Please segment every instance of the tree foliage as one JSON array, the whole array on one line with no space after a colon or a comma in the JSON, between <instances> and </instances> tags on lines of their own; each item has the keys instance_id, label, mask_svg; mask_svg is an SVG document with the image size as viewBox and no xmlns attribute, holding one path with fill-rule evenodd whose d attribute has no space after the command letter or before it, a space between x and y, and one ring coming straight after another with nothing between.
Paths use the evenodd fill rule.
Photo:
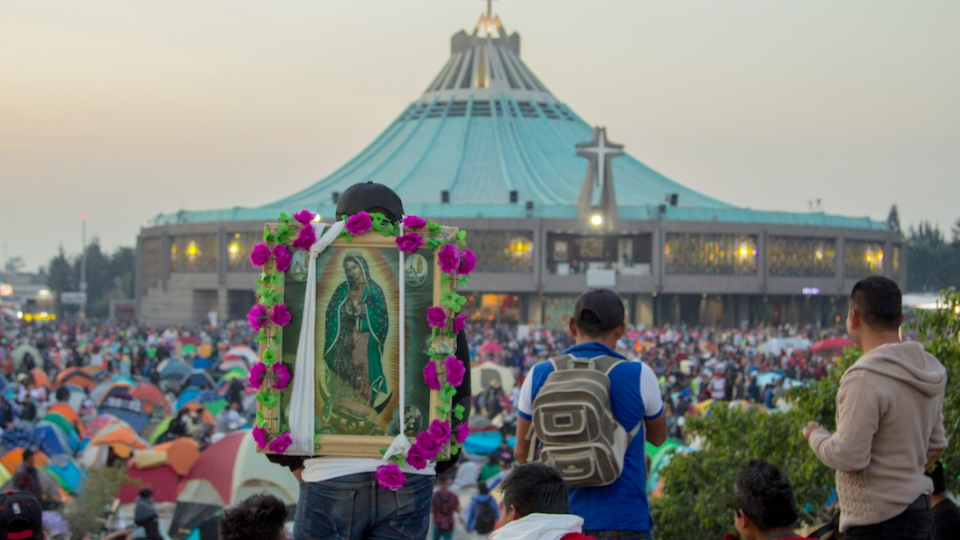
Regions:
<instances>
[{"instance_id":1,"label":"tree foliage","mask_svg":"<svg viewBox=\"0 0 960 540\"><path fill-rule=\"evenodd\" d=\"M750 459L762 458L780 467L791 479L801 511L801 521L806 525L822 523L831 516L824 505L830 496L835 474L819 462L802 437L801 431L808 421L816 421L832 432L836 427L836 397L842 375L860 354L852 348L848 348L833 369L821 380L790 391L787 398L791 405L784 412L765 412L756 407L747 408L719 406L712 407L708 416L690 417L687 422L688 432L702 440L702 451L676 456L660 471L662 482L661 496L651 500L655 538L675 540L719 538L733 529L733 512L731 500L736 472ZM956 473L960 472L960 293L951 290L942 293L941 309L920 312L906 327L914 331L930 353L937 357L947 368L949 377L944 404L945 424L950 446L944 459L949 472L947 491L960 492L960 482Z\"/></svg>"},{"instance_id":2,"label":"tree foliage","mask_svg":"<svg viewBox=\"0 0 960 540\"><path fill-rule=\"evenodd\" d=\"M960 219L952 230L953 242L947 243L939 227L923 220L916 229L911 225L906 245L907 273L907 291L937 291L950 287L960 287Z\"/></svg>"},{"instance_id":3,"label":"tree foliage","mask_svg":"<svg viewBox=\"0 0 960 540\"><path fill-rule=\"evenodd\" d=\"M110 300L116 298L132 298L134 294L135 264L135 250L130 247L119 247L110 255L102 250L98 239L94 238L86 248L87 315L91 317L107 317L109 310ZM56 256L50 261L47 285L55 296L58 302L57 309L60 316L68 315L76 312L76 307L59 305L59 298L61 292L74 292L80 290L82 258L78 255L69 257L61 247Z\"/></svg>"},{"instance_id":4,"label":"tree foliage","mask_svg":"<svg viewBox=\"0 0 960 540\"><path fill-rule=\"evenodd\" d=\"M906 326L917 333L918 339L923 342L927 351L939 359L947 369L948 379L944 402L944 419L949 445L944 458L946 469L950 474L947 475L947 491L954 493L960 492L960 481L957 476L960 472L960 293L953 289L941 292L941 300L939 309L920 311L912 321Z\"/></svg>"},{"instance_id":5,"label":"tree foliage","mask_svg":"<svg viewBox=\"0 0 960 540\"><path fill-rule=\"evenodd\" d=\"M89 478L83 482L83 495L75 498L72 504L65 509L65 517L72 539L79 540L99 532L103 529L101 520L108 514L109 508L124 484L131 482L124 467L101 467L88 470ZM140 481L134 481L138 486Z\"/></svg>"},{"instance_id":6,"label":"tree foliage","mask_svg":"<svg viewBox=\"0 0 960 540\"><path fill-rule=\"evenodd\" d=\"M856 350L848 349L836 368L817 383L793 390L787 397L794 405L783 412L767 412L757 407L743 408L717 405L711 408L709 416L688 417L688 432L702 439L704 445L700 451L674 457L661 471L663 481L662 496L652 500L651 508L655 524L655 536L664 539L686 539L719 538L733 529L733 511L731 501L735 473L751 459L762 458L780 467L791 478L804 522L809 524L818 523L830 517L823 504L830 498L834 474L819 462L802 437L801 430L812 419L830 428L835 426L835 401L841 375L857 356Z\"/></svg>"},{"instance_id":7,"label":"tree foliage","mask_svg":"<svg viewBox=\"0 0 960 540\"><path fill-rule=\"evenodd\" d=\"M896 204L893 204L888 214L887 223L891 231L899 233L902 233L899 212Z\"/></svg>"}]
</instances>

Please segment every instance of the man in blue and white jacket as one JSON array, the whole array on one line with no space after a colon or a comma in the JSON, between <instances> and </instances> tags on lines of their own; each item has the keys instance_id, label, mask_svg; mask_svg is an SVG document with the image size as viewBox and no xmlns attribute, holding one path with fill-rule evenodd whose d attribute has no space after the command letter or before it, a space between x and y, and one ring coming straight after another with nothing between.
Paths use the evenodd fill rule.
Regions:
<instances>
[{"instance_id":1,"label":"man in blue and white jacket","mask_svg":"<svg viewBox=\"0 0 960 540\"><path fill-rule=\"evenodd\" d=\"M658 447L666 440L667 426L663 411L663 403L657 379L652 369L646 363L626 361L617 365L609 372L611 409L618 422L629 432L643 422L642 428L627 449L621 476L608 486L570 489L570 513L584 518L583 533L599 540L651 540L652 525L646 489L645 440ZM622 301L617 293L609 289L600 288L587 291L577 301L568 327L577 344L563 352L581 358L590 358L605 355L627 360L614 349L626 330L625 313ZM519 404L515 457L520 464L527 461L529 453L528 433L532 427L533 403L540 389L554 370L553 363L545 362L535 366L523 383Z\"/></svg>"}]
</instances>

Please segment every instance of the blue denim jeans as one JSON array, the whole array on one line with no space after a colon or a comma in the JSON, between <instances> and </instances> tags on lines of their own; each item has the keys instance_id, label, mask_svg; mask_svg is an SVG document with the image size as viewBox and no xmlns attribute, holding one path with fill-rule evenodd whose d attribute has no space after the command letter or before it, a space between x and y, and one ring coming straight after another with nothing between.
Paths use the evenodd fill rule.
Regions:
<instances>
[{"instance_id":1,"label":"blue denim jeans","mask_svg":"<svg viewBox=\"0 0 960 540\"><path fill-rule=\"evenodd\" d=\"M374 473L362 473L319 482L305 482L301 484L300 496L297 507L294 536L295 540L425 540L428 531L433 487L432 476L408 475L406 485L396 492L380 489L377 484Z\"/></svg>"},{"instance_id":2,"label":"blue denim jeans","mask_svg":"<svg viewBox=\"0 0 960 540\"><path fill-rule=\"evenodd\" d=\"M652 535L650 531L639 532L637 531L583 531L583 535L592 537L598 540L652 540Z\"/></svg>"}]
</instances>

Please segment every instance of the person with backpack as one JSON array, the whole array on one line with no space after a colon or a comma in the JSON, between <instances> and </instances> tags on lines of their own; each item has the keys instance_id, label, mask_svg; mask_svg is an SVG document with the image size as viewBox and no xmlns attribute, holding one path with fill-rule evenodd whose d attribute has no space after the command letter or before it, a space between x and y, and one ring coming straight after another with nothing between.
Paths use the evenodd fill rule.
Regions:
<instances>
[{"instance_id":1,"label":"person with backpack","mask_svg":"<svg viewBox=\"0 0 960 540\"><path fill-rule=\"evenodd\" d=\"M666 440L667 429L657 377L647 363L628 361L614 349L626 330L624 304L617 293L609 289L597 288L586 291L577 301L568 327L576 344L565 351L564 355L536 365L523 383L519 404L515 456L519 464L526 463L541 445L539 460L558 469L570 490L570 513L584 518L583 533L599 540L650 540L652 525L646 488L645 440L658 447Z\"/></svg>"},{"instance_id":2,"label":"person with backpack","mask_svg":"<svg viewBox=\"0 0 960 540\"><path fill-rule=\"evenodd\" d=\"M448 475L438 475L435 482L436 490L433 495L431 507L432 517L434 527L433 540L452 540L455 527L455 514L460 511L460 507L459 498L448 489L449 479Z\"/></svg>"},{"instance_id":3,"label":"person with backpack","mask_svg":"<svg viewBox=\"0 0 960 540\"><path fill-rule=\"evenodd\" d=\"M485 538L496 529L497 522L500 518L499 506L496 500L489 494L489 490L485 482L479 482L477 485L479 493L472 498L465 512L466 526L467 532L472 534L471 538Z\"/></svg>"}]
</instances>

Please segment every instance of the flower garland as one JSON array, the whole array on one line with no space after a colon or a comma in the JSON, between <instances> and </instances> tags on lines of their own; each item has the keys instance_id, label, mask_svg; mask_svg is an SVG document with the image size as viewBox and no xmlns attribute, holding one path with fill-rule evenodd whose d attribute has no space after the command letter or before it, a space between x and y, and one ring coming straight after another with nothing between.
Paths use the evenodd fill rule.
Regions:
<instances>
[{"instance_id":1,"label":"flower garland","mask_svg":"<svg viewBox=\"0 0 960 540\"><path fill-rule=\"evenodd\" d=\"M309 250L316 240L313 227L309 225L317 215L307 210L302 210L291 218L282 212L278 219L280 225L275 232L265 229L262 243L257 243L251 251L250 262L255 267L264 269L256 283L260 286L256 292L259 300L247 314L248 326L259 334L255 340L262 345L261 360L250 369L250 386L258 391L256 399L265 409L273 409L279 405L282 391L287 388L292 378L290 367L279 360L277 349L281 342L280 330L289 324L292 318L288 308L282 301L281 287L284 281L284 273L291 267L292 255L287 245L292 237L290 224L295 221L302 225L292 244L297 249ZM262 410L258 408L253 435L259 450L267 449L276 453L284 453L292 443L289 425L281 426L281 433L271 439L266 429L267 421ZM272 272L268 265L273 260Z\"/></svg>"},{"instance_id":2,"label":"flower garland","mask_svg":"<svg viewBox=\"0 0 960 540\"><path fill-rule=\"evenodd\" d=\"M265 230L264 241L253 248L250 259L254 267L263 267L256 291L260 301L253 306L247 316L249 326L258 333L257 341L263 345L262 359L250 369L250 386L259 390L256 400L268 410L279 405L280 392L288 386L292 377L289 367L278 360L276 347L280 344L279 330L290 322L291 316L279 290L293 258L285 244L290 243L294 248L308 251L318 239L311 224L317 215L303 209L291 218L282 212L279 218L281 224L275 231ZM456 291L465 286L477 260L473 252L465 248L466 231L458 231L453 237L443 237L441 225L417 216L405 216L402 221L406 233L401 235L399 226L378 213L360 212L345 218L345 227L339 238L351 244L353 237L373 230L385 237L394 236L399 251L411 254L423 247L436 251L444 287L439 305L427 309L427 322L432 331L431 339L435 342L443 338L453 341L466 325L466 315L459 313L467 299ZM394 491L400 489L406 480L400 466L405 464L422 471L430 462L448 459L460 449L469 434L469 426L462 423L452 430L452 418L463 420L465 410L462 405L452 406L451 400L464 379L466 368L454 355L444 353L434 346L429 351L430 359L423 371L424 382L432 390L439 392L440 403L435 412L440 416L415 437L415 441L406 452L389 457L389 462L377 468L376 479L381 488ZM281 426L281 434L271 439L265 428L267 421L259 409L253 435L259 449L282 454L293 443L288 425ZM291 221L296 221L302 225L292 242ZM270 272L268 265L272 259L274 272ZM450 451L441 456L446 447Z\"/></svg>"}]
</instances>

